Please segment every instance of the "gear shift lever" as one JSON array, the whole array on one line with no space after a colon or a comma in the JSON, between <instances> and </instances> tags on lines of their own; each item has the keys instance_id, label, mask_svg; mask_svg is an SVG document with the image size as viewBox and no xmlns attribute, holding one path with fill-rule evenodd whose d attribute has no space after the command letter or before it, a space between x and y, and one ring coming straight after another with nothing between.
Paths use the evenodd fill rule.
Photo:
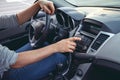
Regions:
<instances>
[{"instance_id":1,"label":"gear shift lever","mask_svg":"<svg viewBox=\"0 0 120 80\"><path fill-rule=\"evenodd\" d=\"M80 53L76 52L74 55L75 58L79 60L82 60L86 63L94 62L92 61L96 59L97 58L93 55L92 55L84 53Z\"/></svg>"}]
</instances>

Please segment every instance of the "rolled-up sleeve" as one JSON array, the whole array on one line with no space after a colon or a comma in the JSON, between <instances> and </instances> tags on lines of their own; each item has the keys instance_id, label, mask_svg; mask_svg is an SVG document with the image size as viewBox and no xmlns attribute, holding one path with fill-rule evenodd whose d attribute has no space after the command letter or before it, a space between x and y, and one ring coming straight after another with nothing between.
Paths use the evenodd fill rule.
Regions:
<instances>
[{"instance_id":1,"label":"rolled-up sleeve","mask_svg":"<svg viewBox=\"0 0 120 80\"><path fill-rule=\"evenodd\" d=\"M9 68L10 70L10 65L14 64L16 61L18 57L18 54L17 53L13 51L8 49L7 47L0 45L0 71L1 77L5 70L6 72Z\"/></svg>"},{"instance_id":2,"label":"rolled-up sleeve","mask_svg":"<svg viewBox=\"0 0 120 80\"><path fill-rule=\"evenodd\" d=\"M4 27L2 28L9 27L18 27L19 26L18 21L16 14L12 15L4 15L0 16L0 27Z\"/></svg>"}]
</instances>

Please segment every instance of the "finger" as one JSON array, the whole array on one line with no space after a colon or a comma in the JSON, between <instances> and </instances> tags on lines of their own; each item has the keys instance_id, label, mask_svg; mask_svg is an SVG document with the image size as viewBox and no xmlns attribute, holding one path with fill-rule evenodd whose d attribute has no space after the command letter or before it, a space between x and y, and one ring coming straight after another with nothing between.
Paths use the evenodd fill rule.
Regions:
<instances>
[{"instance_id":1,"label":"finger","mask_svg":"<svg viewBox=\"0 0 120 80\"><path fill-rule=\"evenodd\" d=\"M69 49L74 51L75 49L75 47L73 46L69 46Z\"/></svg>"},{"instance_id":2,"label":"finger","mask_svg":"<svg viewBox=\"0 0 120 80\"><path fill-rule=\"evenodd\" d=\"M53 4L49 5L49 8L51 12L51 14L54 14L55 9Z\"/></svg>"},{"instance_id":3,"label":"finger","mask_svg":"<svg viewBox=\"0 0 120 80\"><path fill-rule=\"evenodd\" d=\"M76 47L76 43L75 42L71 42L71 45L75 47Z\"/></svg>"},{"instance_id":4,"label":"finger","mask_svg":"<svg viewBox=\"0 0 120 80\"><path fill-rule=\"evenodd\" d=\"M68 52L73 53L74 51L73 50L69 50Z\"/></svg>"},{"instance_id":5,"label":"finger","mask_svg":"<svg viewBox=\"0 0 120 80\"><path fill-rule=\"evenodd\" d=\"M47 8L49 7L43 6L43 9L46 13L50 14L52 12Z\"/></svg>"},{"instance_id":6,"label":"finger","mask_svg":"<svg viewBox=\"0 0 120 80\"><path fill-rule=\"evenodd\" d=\"M81 38L77 37L72 37L68 39L71 41L81 40Z\"/></svg>"}]
</instances>

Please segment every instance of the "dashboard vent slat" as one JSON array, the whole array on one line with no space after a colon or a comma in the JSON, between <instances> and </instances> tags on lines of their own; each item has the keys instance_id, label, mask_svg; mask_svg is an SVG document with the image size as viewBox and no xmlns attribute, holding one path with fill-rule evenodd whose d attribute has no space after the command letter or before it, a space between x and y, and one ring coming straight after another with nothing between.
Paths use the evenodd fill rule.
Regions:
<instances>
[{"instance_id":1,"label":"dashboard vent slat","mask_svg":"<svg viewBox=\"0 0 120 80\"><path fill-rule=\"evenodd\" d=\"M92 49L96 50L106 41L104 40L108 40L106 39L110 36L105 34L100 34L94 43L91 47Z\"/></svg>"}]
</instances>

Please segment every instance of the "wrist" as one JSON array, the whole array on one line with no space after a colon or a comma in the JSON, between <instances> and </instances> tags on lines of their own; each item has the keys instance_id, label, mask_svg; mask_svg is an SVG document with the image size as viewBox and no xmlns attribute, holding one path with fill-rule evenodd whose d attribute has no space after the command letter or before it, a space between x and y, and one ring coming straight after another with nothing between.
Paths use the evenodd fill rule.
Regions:
<instances>
[{"instance_id":1,"label":"wrist","mask_svg":"<svg viewBox=\"0 0 120 80\"><path fill-rule=\"evenodd\" d=\"M55 43L51 45L51 47L54 53L59 52L58 48L56 44L57 43Z\"/></svg>"},{"instance_id":2,"label":"wrist","mask_svg":"<svg viewBox=\"0 0 120 80\"><path fill-rule=\"evenodd\" d=\"M37 1L35 4L40 11L41 8L39 2Z\"/></svg>"}]
</instances>

